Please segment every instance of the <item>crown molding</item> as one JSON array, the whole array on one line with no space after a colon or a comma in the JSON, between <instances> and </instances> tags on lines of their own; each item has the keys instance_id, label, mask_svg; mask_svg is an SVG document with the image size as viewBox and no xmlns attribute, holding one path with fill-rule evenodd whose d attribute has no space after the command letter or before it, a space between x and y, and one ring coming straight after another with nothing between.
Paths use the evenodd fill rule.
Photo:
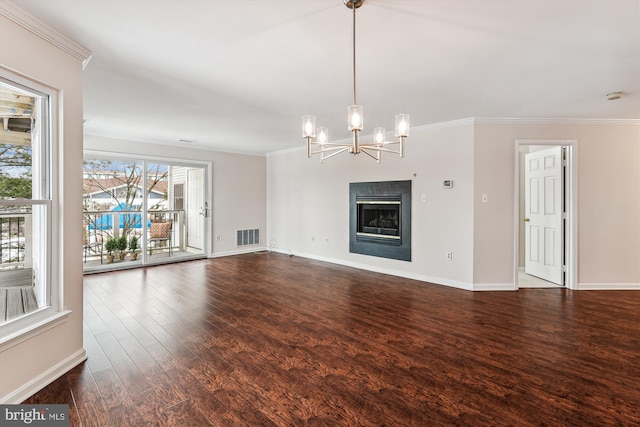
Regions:
<instances>
[{"instance_id":1,"label":"crown molding","mask_svg":"<svg viewBox=\"0 0 640 427\"><path fill-rule=\"evenodd\" d=\"M596 118L592 119L588 118L520 118L498 117L472 117L467 118L411 127L411 132L433 129L455 127L469 125L485 124L490 125L640 125L640 119L614 119ZM306 150L306 146L298 146L270 152L265 155L268 156L278 154L283 154L289 152ZM337 141L343 143L348 142L352 139L345 139Z\"/></svg>"},{"instance_id":2,"label":"crown molding","mask_svg":"<svg viewBox=\"0 0 640 427\"><path fill-rule=\"evenodd\" d=\"M29 14L8 0L0 0L0 14L48 42L64 51L82 62L83 70L90 60L92 55L91 51L78 44L60 33L43 22Z\"/></svg>"},{"instance_id":3,"label":"crown molding","mask_svg":"<svg viewBox=\"0 0 640 427\"><path fill-rule=\"evenodd\" d=\"M455 127L467 125L486 124L529 125L533 124L540 125L588 125L592 124L601 125L635 125L640 124L640 119L617 119L595 118L538 118L494 117L470 117L468 118L460 119L418 126L411 126L411 132L415 131L442 128Z\"/></svg>"},{"instance_id":4,"label":"crown molding","mask_svg":"<svg viewBox=\"0 0 640 427\"><path fill-rule=\"evenodd\" d=\"M616 118L612 119L602 118L532 118L486 117L478 117L473 119L476 124L523 124L546 125L630 125L635 125L640 124L640 119L620 119Z\"/></svg>"},{"instance_id":5,"label":"crown molding","mask_svg":"<svg viewBox=\"0 0 640 427\"><path fill-rule=\"evenodd\" d=\"M411 126L411 132L415 131L431 129L445 128L462 126L467 125L473 125L476 123L476 119L472 117L469 118L459 119L442 122L416 126Z\"/></svg>"}]
</instances>

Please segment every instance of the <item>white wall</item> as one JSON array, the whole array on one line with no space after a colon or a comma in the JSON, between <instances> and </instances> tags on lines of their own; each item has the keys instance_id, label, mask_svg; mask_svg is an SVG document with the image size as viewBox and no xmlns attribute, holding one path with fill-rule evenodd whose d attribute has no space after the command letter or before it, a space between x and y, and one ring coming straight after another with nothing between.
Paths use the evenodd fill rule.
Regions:
<instances>
[{"instance_id":1,"label":"white wall","mask_svg":"<svg viewBox=\"0 0 640 427\"><path fill-rule=\"evenodd\" d=\"M385 154L380 165L365 155L354 156L343 154L328 160L322 165L317 157L308 160L305 148L271 153L267 158L267 204L269 237L273 248L303 256L455 286L469 288L472 282L473 192L473 121L465 121L422 129L414 128L406 143L406 158ZM412 180L412 262L407 262L349 253L349 182ZM454 189L442 189L442 182L445 178L454 180ZM453 261L444 261L447 250L453 252ZM424 194L427 200L423 203L420 198Z\"/></svg>"},{"instance_id":2,"label":"white wall","mask_svg":"<svg viewBox=\"0 0 640 427\"><path fill-rule=\"evenodd\" d=\"M304 148L269 154L267 158L267 211L269 236L275 249L303 256L469 289L513 289L516 264L514 227L515 139L578 139L578 282L581 289L608 288L640 288L640 124L636 122L598 122L594 124L571 124L558 121L463 120L414 130L408 139L405 160L385 155L380 166L365 156L340 155L321 164L317 158L307 159ZM395 180L413 179L413 259L411 263L348 253L348 182ZM454 179L454 189L445 191L441 185L443 179ZM453 261L445 260L445 251L453 251ZM488 194L488 203L481 203L481 194ZM422 193L427 196L426 204L420 201Z\"/></svg>"},{"instance_id":3,"label":"white wall","mask_svg":"<svg viewBox=\"0 0 640 427\"><path fill-rule=\"evenodd\" d=\"M592 124L548 123L534 124L490 122L476 125L476 191L474 197L476 209L474 247L474 283L508 283L513 281L514 204L513 200L514 170L514 140L519 139L577 139L578 196L578 287L585 289L631 288L640 290L640 123L599 121ZM480 198L481 193L489 193L490 203L481 205Z\"/></svg>"},{"instance_id":4,"label":"white wall","mask_svg":"<svg viewBox=\"0 0 640 427\"><path fill-rule=\"evenodd\" d=\"M77 225L82 222L82 181L81 177L82 147L82 58L36 35L12 19L8 19L11 5L0 2L0 64L13 72L50 87L58 92L58 166L60 173L55 190L58 195L57 203L53 205L53 212L58 221L52 224L58 237L53 242L56 264L52 279L54 287L59 288L62 293L62 310L71 310L71 314L61 323L51 324L49 329L41 328L39 333L23 341L13 340L14 346L4 346L0 352L0 403L19 403L23 400L79 363L86 358L82 340L82 265L81 230ZM20 18L17 22L26 22Z\"/></svg>"},{"instance_id":5,"label":"white wall","mask_svg":"<svg viewBox=\"0 0 640 427\"><path fill-rule=\"evenodd\" d=\"M220 256L240 252L236 245L236 230L260 228L263 240L266 233L266 157L258 156L216 152L208 150L194 149L183 145L165 146L86 135L83 143L85 150L93 150L105 153L130 154L134 156L145 156L213 163L213 173L207 184L212 188L212 201L210 213L212 218L211 240L213 244L213 252L207 255ZM220 240L214 240L216 235L220 235ZM254 246L248 250L256 250Z\"/></svg>"}]
</instances>

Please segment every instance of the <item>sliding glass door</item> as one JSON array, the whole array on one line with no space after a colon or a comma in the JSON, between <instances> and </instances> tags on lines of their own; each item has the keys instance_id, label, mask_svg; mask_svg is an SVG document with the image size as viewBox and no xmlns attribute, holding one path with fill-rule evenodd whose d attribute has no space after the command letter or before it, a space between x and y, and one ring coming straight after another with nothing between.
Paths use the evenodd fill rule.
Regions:
<instances>
[{"instance_id":1,"label":"sliding glass door","mask_svg":"<svg viewBox=\"0 0 640 427\"><path fill-rule=\"evenodd\" d=\"M201 165L175 164L149 159L128 159L95 154L86 154L84 164L84 225L85 235L83 260L85 272L110 270L203 257L208 246L205 217L207 168Z\"/></svg>"}]
</instances>

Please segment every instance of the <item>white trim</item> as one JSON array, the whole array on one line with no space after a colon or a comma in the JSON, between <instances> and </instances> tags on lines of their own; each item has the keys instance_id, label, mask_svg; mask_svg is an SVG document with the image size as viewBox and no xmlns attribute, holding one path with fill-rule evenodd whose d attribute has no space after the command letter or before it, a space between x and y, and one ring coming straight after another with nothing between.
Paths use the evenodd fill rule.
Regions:
<instances>
[{"instance_id":1,"label":"white trim","mask_svg":"<svg viewBox=\"0 0 640 427\"><path fill-rule=\"evenodd\" d=\"M50 308L20 318L19 320L28 320L28 324L23 327L5 335L0 338L0 353L12 347L30 339L38 335L67 321L68 317L72 311L68 310L51 314ZM24 322L16 323L18 325Z\"/></svg>"},{"instance_id":2,"label":"white trim","mask_svg":"<svg viewBox=\"0 0 640 427\"><path fill-rule=\"evenodd\" d=\"M519 289L515 283L482 283L480 284L474 284L472 290L475 291L516 291Z\"/></svg>"},{"instance_id":3,"label":"white trim","mask_svg":"<svg viewBox=\"0 0 640 427\"><path fill-rule=\"evenodd\" d=\"M442 122L411 127L412 132L423 130L453 127L465 125L487 124L524 125L640 125L640 119L624 119L592 118L520 118L498 117L470 117ZM266 153L267 157L277 154L283 154L291 152L306 150L306 144L294 147L278 150ZM340 143L347 143L352 140L350 138L334 141Z\"/></svg>"},{"instance_id":4,"label":"white trim","mask_svg":"<svg viewBox=\"0 0 640 427\"><path fill-rule=\"evenodd\" d=\"M256 247L251 247L239 250L219 252L213 252L209 258L215 258L231 256L245 254L260 252L269 250L264 246L254 246ZM286 254L290 254L287 251Z\"/></svg>"},{"instance_id":5,"label":"white trim","mask_svg":"<svg viewBox=\"0 0 640 427\"><path fill-rule=\"evenodd\" d=\"M0 404L19 404L56 380L87 359L86 350L82 348L65 359L45 371L17 389L0 398Z\"/></svg>"},{"instance_id":6,"label":"white trim","mask_svg":"<svg viewBox=\"0 0 640 427\"><path fill-rule=\"evenodd\" d=\"M620 119L614 118L610 119L606 118L519 118L497 117L477 117L475 120L476 124L488 124L527 125L602 125L640 125L640 119Z\"/></svg>"},{"instance_id":7,"label":"white trim","mask_svg":"<svg viewBox=\"0 0 640 427\"><path fill-rule=\"evenodd\" d=\"M576 287L577 290L640 290L640 283L578 283Z\"/></svg>"},{"instance_id":8,"label":"white trim","mask_svg":"<svg viewBox=\"0 0 640 427\"><path fill-rule=\"evenodd\" d=\"M293 254L290 250L274 248L271 251L291 256L298 256L319 261L345 266L362 270L385 274L415 280L432 284L441 285L470 291L474 290L474 285L469 283L461 282L413 273L397 270L382 268L364 264L332 258L324 257L306 253L297 253Z\"/></svg>"},{"instance_id":9,"label":"white trim","mask_svg":"<svg viewBox=\"0 0 640 427\"><path fill-rule=\"evenodd\" d=\"M89 137L99 139L105 139L123 142L133 142L145 144L152 144L155 146L182 147L192 150L201 150L209 152L224 154L233 154L260 157L264 157L267 155L263 152L245 150L235 150L200 144L184 144L176 142L159 141L157 140L140 138L128 139L108 135L83 133L84 137ZM104 151L104 153L109 153L111 152Z\"/></svg>"},{"instance_id":10,"label":"white trim","mask_svg":"<svg viewBox=\"0 0 640 427\"><path fill-rule=\"evenodd\" d=\"M17 6L7 0L0 0L0 15L2 15L53 45L61 49L82 62L84 69L92 57L92 52L73 41L38 19L29 14Z\"/></svg>"},{"instance_id":11,"label":"white trim","mask_svg":"<svg viewBox=\"0 0 640 427\"><path fill-rule=\"evenodd\" d=\"M61 134L60 113L61 108L59 90L4 67L0 65L0 78L10 85L17 86L31 94L42 98L43 110L39 113L42 129L38 144L42 147L42 158L40 164L42 176L38 177L38 185L47 187L47 191L37 199L11 200L2 203L40 205L46 206L46 230L40 230L39 238L43 241L40 260L43 278L41 284L43 297L40 301L40 292L35 293L39 304L43 308L4 324L0 325L0 352L14 345L5 346L4 342L10 342L20 334L30 336L29 331L58 317L65 316L62 287L64 282L62 275L58 276L63 252L62 243L58 235L61 223L60 208L58 204L60 197L60 174L63 169L59 163L59 142L63 139ZM59 247L54 246L55 242L59 242Z\"/></svg>"},{"instance_id":12,"label":"white trim","mask_svg":"<svg viewBox=\"0 0 640 427\"><path fill-rule=\"evenodd\" d=\"M243 254L255 252L266 251L278 253L290 256L297 256L301 257L362 270L395 276L427 283L432 284L446 286L469 291L512 291L517 289L514 283L484 284L475 284L457 281L403 271L377 267L360 263L306 253L293 253L291 250L279 248L258 248L258 249L239 251L233 251L214 254L213 258Z\"/></svg>"},{"instance_id":13,"label":"white trim","mask_svg":"<svg viewBox=\"0 0 640 427\"><path fill-rule=\"evenodd\" d=\"M179 159L168 157L130 153L115 151L96 150L90 149L83 149L83 156L89 155L108 158L108 160L125 161L133 159L138 159L150 162L163 162L171 166L190 167L197 165L201 167L212 166L213 162L209 161L184 159Z\"/></svg>"},{"instance_id":14,"label":"white trim","mask_svg":"<svg viewBox=\"0 0 640 427\"><path fill-rule=\"evenodd\" d=\"M473 117L458 119L441 122L422 125L415 126L411 126L411 130L412 132L424 130L436 129L456 127L460 126L469 125L475 125L477 119Z\"/></svg>"},{"instance_id":15,"label":"white trim","mask_svg":"<svg viewBox=\"0 0 640 427\"><path fill-rule=\"evenodd\" d=\"M519 251L520 238L519 234L520 212L519 202L520 194L519 178L520 166L520 154L519 147L526 145L532 145L567 146L567 168L568 172L565 198L567 202L567 227L565 231L565 245L567 265L565 287L577 291L578 251L578 198L578 140L574 139L516 139L514 145L514 253L514 283L518 289Z\"/></svg>"},{"instance_id":16,"label":"white trim","mask_svg":"<svg viewBox=\"0 0 640 427\"><path fill-rule=\"evenodd\" d=\"M267 152L265 156L268 158L274 155L284 154L294 152L300 151L304 150L306 152L307 148L306 145L304 146L299 146L283 149Z\"/></svg>"}]
</instances>

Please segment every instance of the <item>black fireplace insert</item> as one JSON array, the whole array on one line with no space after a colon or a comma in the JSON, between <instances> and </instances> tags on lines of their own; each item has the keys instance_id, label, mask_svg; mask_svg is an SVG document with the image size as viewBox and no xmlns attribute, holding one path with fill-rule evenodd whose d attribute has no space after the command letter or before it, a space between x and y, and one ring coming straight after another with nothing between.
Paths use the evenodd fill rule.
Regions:
<instances>
[{"instance_id":1,"label":"black fireplace insert","mask_svg":"<svg viewBox=\"0 0 640 427\"><path fill-rule=\"evenodd\" d=\"M387 181L383 182L363 182L350 184L350 252L368 255L407 261L411 261L411 181Z\"/></svg>"},{"instance_id":2,"label":"black fireplace insert","mask_svg":"<svg viewBox=\"0 0 640 427\"><path fill-rule=\"evenodd\" d=\"M395 196L378 197L374 196L359 196L356 203L358 212L357 233L360 237L366 235L392 239L400 239L400 219L401 195Z\"/></svg>"}]
</instances>

